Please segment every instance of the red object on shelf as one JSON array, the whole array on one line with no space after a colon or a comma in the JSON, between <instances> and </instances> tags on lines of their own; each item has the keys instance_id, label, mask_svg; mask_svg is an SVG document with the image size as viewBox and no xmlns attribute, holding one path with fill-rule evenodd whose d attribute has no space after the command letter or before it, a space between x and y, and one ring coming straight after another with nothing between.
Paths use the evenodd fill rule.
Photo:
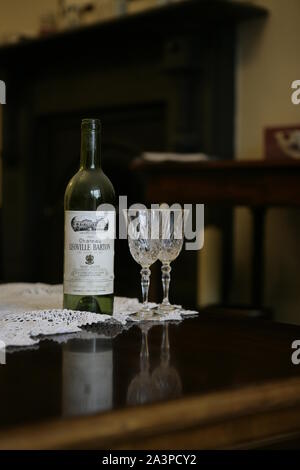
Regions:
<instances>
[{"instance_id":1,"label":"red object on shelf","mask_svg":"<svg viewBox=\"0 0 300 470\"><path fill-rule=\"evenodd\" d=\"M300 160L300 123L299 125L275 127L265 128L264 135L265 159L287 159Z\"/></svg>"}]
</instances>

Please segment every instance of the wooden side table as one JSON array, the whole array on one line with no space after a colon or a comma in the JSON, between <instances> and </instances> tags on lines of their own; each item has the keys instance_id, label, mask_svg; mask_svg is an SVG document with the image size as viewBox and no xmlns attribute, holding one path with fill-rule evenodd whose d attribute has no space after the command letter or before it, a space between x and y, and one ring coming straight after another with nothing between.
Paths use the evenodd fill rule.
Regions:
<instances>
[{"instance_id":1,"label":"wooden side table","mask_svg":"<svg viewBox=\"0 0 300 470\"><path fill-rule=\"evenodd\" d=\"M250 206L253 216L253 247L255 255L252 259L252 286L251 301L253 305L261 306L263 299L264 259L264 238L266 210L270 207L279 206L300 207L300 161L278 160L246 160L242 161L232 160L215 160L192 163L181 163L173 162L151 163L140 158L133 161L132 166L133 170L142 174L145 179L145 190L147 202L155 202L206 203L236 206L241 205Z\"/></svg>"}]
</instances>

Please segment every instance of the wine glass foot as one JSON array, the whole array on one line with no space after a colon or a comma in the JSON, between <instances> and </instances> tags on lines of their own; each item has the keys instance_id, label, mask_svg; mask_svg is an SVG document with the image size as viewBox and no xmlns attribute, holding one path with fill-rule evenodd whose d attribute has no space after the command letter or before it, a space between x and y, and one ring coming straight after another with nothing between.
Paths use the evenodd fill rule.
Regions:
<instances>
[{"instance_id":1,"label":"wine glass foot","mask_svg":"<svg viewBox=\"0 0 300 470\"><path fill-rule=\"evenodd\" d=\"M134 319L135 320L141 320L139 321L147 320L152 316L152 312L138 311L131 314L130 313L130 318Z\"/></svg>"},{"instance_id":2,"label":"wine glass foot","mask_svg":"<svg viewBox=\"0 0 300 470\"><path fill-rule=\"evenodd\" d=\"M181 305L165 304L161 304L155 309L155 313L160 316L166 316L167 318L168 314L169 314L177 310L182 308L182 306Z\"/></svg>"},{"instance_id":3,"label":"wine glass foot","mask_svg":"<svg viewBox=\"0 0 300 470\"><path fill-rule=\"evenodd\" d=\"M159 317L164 316L165 316L165 313L159 313L157 308L153 309L147 310L141 310L134 313L130 314L130 318L136 321L156 321Z\"/></svg>"}]
</instances>

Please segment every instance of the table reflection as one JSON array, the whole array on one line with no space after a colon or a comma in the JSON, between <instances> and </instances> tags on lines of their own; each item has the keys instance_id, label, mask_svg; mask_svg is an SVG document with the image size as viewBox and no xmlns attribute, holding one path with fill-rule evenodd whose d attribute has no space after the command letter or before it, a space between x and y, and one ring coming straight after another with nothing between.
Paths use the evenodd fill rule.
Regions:
<instances>
[{"instance_id":1,"label":"table reflection","mask_svg":"<svg viewBox=\"0 0 300 470\"><path fill-rule=\"evenodd\" d=\"M101 339L82 340L71 340L63 347L62 390L62 410L64 416L69 416L89 414L112 409L113 403L113 348L111 339Z\"/></svg>"},{"instance_id":2,"label":"table reflection","mask_svg":"<svg viewBox=\"0 0 300 470\"><path fill-rule=\"evenodd\" d=\"M179 397L182 393L182 384L180 376L176 368L170 364L170 357L169 326L167 322L163 327L163 331L161 349L160 365L154 369L152 376L157 390L158 390L159 400L175 398Z\"/></svg>"},{"instance_id":3,"label":"table reflection","mask_svg":"<svg viewBox=\"0 0 300 470\"><path fill-rule=\"evenodd\" d=\"M158 395L152 375L150 373L150 363L149 354L148 337L148 333L152 326L151 322L142 322L139 327L142 333L142 339L140 355L140 371L132 380L128 388L127 395L127 403L130 405L145 404L154 401L158 399Z\"/></svg>"},{"instance_id":4,"label":"table reflection","mask_svg":"<svg viewBox=\"0 0 300 470\"><path fill-rule=\"evenodd\" d=\"M150 361L148 339L148 333L153 325L151 322L144 322L139 325L142 333L142 339L140 355L140 371L132 380L128 388L127 397L127 404L134 405L144 404L156 401L179 397L182 392L182 385L180 376L176 368L170 365L170 343L169 339L168 322L163 325L160 360L159 366L154 369L152 373L150 371Z\"/></svg>"},{"instance_id":5,"label":"table reflection","mask_svg":"<svg viewBox=\"0 0 300 470\"><path fill-rule=\"evenodd\" d=\"M176 368L171 363L171 354L168 323L160 324L147 321L136 324L141 333L140 339L139 370L132 378L132 352L139 349L127 350L128 355L113 354L113 349L119 347L123 340L122 332L98 327L96 331L87 331L83 333L84 338L70 339L63 347L62 374L62 416L76 416L96 413L113 409L125 400L129 406L141 405L157 401L180 397L182 390L182 385L180 376ZM150 361L151 343L149 348L148 332L154 327L159 328L157 332L160 346L159 364L153 368ZM128 368L129 375L129 386L122 391L119 387L119 378L118 367ZM136 337L137 331L134 327L132 338ZM118 344L113 343L118 335ZM94 337L88 338L94 333ZM152 346L155 350L155 342Z\"/></svg>"}]
</instances>

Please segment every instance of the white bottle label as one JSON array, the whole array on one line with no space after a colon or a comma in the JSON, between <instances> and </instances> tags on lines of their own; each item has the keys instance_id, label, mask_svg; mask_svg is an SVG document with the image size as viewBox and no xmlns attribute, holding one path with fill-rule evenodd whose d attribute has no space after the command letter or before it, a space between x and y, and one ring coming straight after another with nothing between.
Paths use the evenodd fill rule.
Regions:
<instances>
[{"instance_id":1,"label":"white bottle label","mask_svg":"<svg viewBox=\"0 0 300 470\"><path fill-rule=\"evenodd\" d=\"M114 279L114 249L115 227L115 211L65 211L65 238L64 261L64 293L74 295L103 295L113 293Z\"/></svg>"}]
</instances>

